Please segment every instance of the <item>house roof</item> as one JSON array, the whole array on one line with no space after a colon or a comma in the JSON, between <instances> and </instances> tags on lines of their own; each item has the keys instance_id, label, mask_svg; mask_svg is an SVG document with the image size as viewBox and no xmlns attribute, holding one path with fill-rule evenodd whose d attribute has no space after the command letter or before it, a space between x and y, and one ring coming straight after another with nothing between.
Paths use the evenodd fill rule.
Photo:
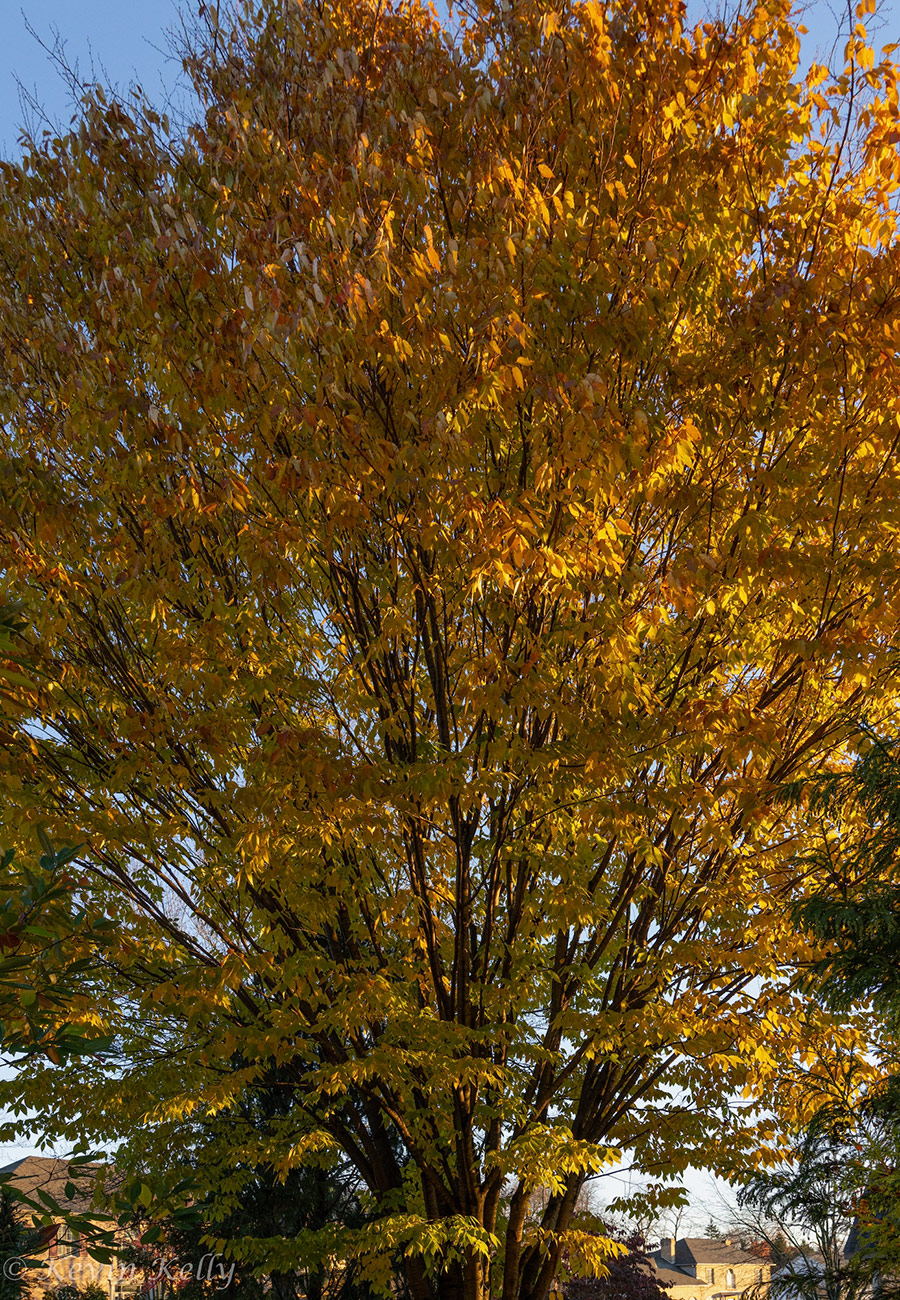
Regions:
<instances>
[{"instance_id":1,"label":"house roof","mask_svg":"<svg viewBox=\"0 0 900 1300\"><path fill-rule=\"evenodd\" d=\"M753 1254L736 1243L720 1239L694 1238L683 1238L676 1241L675 1254L676 1265L688 1268L700 1265L713 1265L717 1264L730 1265L760 1262L759 1256Z\"/></svg>"},{"instance_id":2,"label":"house roof","mask_svg":"<svg viewBox=\"0 0 900 1300\"><path fill-rule=\"evenodd\" d=\"M39 1192L43 1192L59 1205L63 1212L79 1214L90 1210L93 1202L94 1184L97 1175L103 1168L98 1165L80 1165L73 1171L68 1161L52 1157L29 1156L0 1168L0 1183L22 1193L43 1205ZM66 1195L66 1186L70 1182L76 1189L76 1195L71 1197ZM48 1205L47 1212L53 1213Z\"/></svg>"},{"instance_id":3,"label":"house roof","mask_svg":"<svg viewBox=\"0 0 900 1300\"><path fill-rule=\"evenodd\" d=\"M657 1251L648 1258L652 1261L654 1277L665 1286L689 1287L705 1289L707 1285L702 1279L698 1279L686 1271L675 1268L662 1260Z\"/></svg>"},{"instance_id":4,"label":"house roof","mask_svg":"<svg viewBox=\"0 0 900 1300\"><path fill-rule=\"evenodd\" d=\"M807 1276L813 1273L823 1273L826 1267L825 1261L822 1255L817 1252L808 1252L804 1254L800 1254L782 1265L776 1271L774 1276L781 1278L793 1276Z\"/></svg>"}]
</instances>

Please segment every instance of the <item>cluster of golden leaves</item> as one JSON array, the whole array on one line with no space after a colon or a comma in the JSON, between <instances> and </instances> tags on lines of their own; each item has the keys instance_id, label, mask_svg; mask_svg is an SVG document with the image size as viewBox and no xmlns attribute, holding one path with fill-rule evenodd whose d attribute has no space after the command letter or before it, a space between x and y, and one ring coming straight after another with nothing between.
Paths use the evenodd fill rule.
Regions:
<instances>
[{"instance_id":1,"label":"cluster of golden leaves","mask_svg":"<svg viewBox=\"0 0 900 1300\"><path fill-rule=\"evenodd\" d=\"M201 1118L217 1133L215 1166L265 1159L281 1169L341 1149L374 1193L379 1232L319 1239L320 1251L355 1250L381 1284L402 1255L417 1299L446 1284L453 1296L543 1297L567 1241L584 1177L626 1149L658 1176L711 1155L737 1169L809 1108L840 1054L865 1047L864 1021L837 1026L797 985L813 951L791 923L791 904L813 886L803 859L816 828L779 799L782 786L842 757L856 719L888 723L896 712L900 412L897 68L866 46L863 5L841 69L797 78L798 36L785 2L765 0L688 31L678 0L491 3L444 26L416 4L270 2L207 34L188 60L204 114L180 136L150 110L91 98L68 136L42 140L0 171L0 586L28 604L30 682L7 709L0 762L5 836L23 849L42 820L56 841L83 844L81 890L120 926L119 960L97 964L92 1030L119 1034L119 1056L38 1071L2 1087L55 1138L124 1139L122 1160L176 1171L186 1135ZM265 1134L215 1120L274 1079L297 1101ZM297 1242L266 1242L266 1259L296 1259ZM527 1213L537 1185L552 1189L539 1221Z\"/></svg>"}]
</instances>

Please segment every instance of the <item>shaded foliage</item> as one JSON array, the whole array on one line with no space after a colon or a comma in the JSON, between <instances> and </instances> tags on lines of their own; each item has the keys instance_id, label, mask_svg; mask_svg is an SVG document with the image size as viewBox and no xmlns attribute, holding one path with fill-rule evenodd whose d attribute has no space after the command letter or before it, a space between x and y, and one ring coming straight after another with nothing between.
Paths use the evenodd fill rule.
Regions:
<instances>
[{"instance_id":1,"label":"shaded foliage","mask_svg":"<svg viewBox=\"0 0 900 1300\"><path fill-rule=\"evenodd\" d=\"M607 1260L605 1277L570 1277L564 1284L565 1300L668 1300L668 1287L657 1279L650 1261L647 1243L641 1230L618 1230L606 1226L601 1231L624 1249L621 1253L613 1255Z\"/></svg>"},{"instance_id":2,"label":"shaded foliage","mask_svg":"<svg viewBox=\"0 0 900 1300\"><path fill-rule=\"evenodd\" d=\"M27 1261L36 1248L36 1234L24 1223L21 1210L6 1188L0 1188L0 1300L23 1300L29 1289L29 1269Z\"/></svg>"},{"instance_id":3,"label":"shaded foliage","mask_svg":"<svg viewBox=\"0 0 900 1300\"><path fill-rule=\"evenodd\" d=\"M354 1264L337 1256L300 1259L295 1270L261 1267L259 1262L230 1252L228 1244L281 1237L300 1240L322 1232L360 1229L366 1223L365 1194L353 1167L332 1157L279 1174L270 1162L250 1162L249 1132L263 1136L291 1110L291 1096L284 1077L274 1076L244 1092L234 1106L195 1128L192 1145L193 1183L199 1195L191 1198L190 1213L148 1229L144 1223L141 1242L122 1256L129 1268L143 1270L149 1287L157 1276L164 1289L170 1287L167 1271L174 1277L179 1300L207 1300L226 1291L225 1300L301 1300L371 1300L372 1291L358 1279ZM205 1161L229 1162L227 1185L204 1168ZM232 1067L238 1071L244 1063L236 1058Z\"/></svg>"},{"instance_id":4,"label":"shaded foliage","mask_svg":"<svg viewBox=\"0 0 900 1300\"><path fill-rule=\"evenodd\" d=\"M756 1214L754 1229L771 1247L773 1268L772 1294L805 1300L857 1300L877 1289L883 1293L894 1288L890 1278L895 1266L898 1217L895 1202L888 1220L881 1222L887 1236L872 1233L877 1219L878 1154L896 1163L897 1147L895 1135L888 1130L888 1147L868 1122L831 1107L822 1109L796 1140L788 1158L778 1167L758 1171L749 1177L737 1196L741 1207Z\"/></svg>"},{"instance_id":5,"label":"shaded foliage","mask_svg":"<svg viewBox=\"0 0 900 1300\"><path fill-rule=\"evenodd\" d=\"M816 973L824 982L824 989L835 1005L844 1008L863 998L871 997L882 1011L892 1016L900 1013L900 849L900 754L896 740L863 732L864 751L849 773L823 776L803 787L809 813L829 825L823 848L810 859L820 873L821 891L796 907L797 920L833 949L831 955L817 964ZM861 825L840 834L839 826L850 807Z\"/></svg>"}]
</instances>

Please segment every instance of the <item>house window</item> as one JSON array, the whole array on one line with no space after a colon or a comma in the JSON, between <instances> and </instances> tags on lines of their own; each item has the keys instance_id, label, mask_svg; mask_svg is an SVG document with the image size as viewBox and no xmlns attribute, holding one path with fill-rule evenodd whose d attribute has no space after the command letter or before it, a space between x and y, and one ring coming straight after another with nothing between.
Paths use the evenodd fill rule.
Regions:
<instances>
[{"instance_id":1,"label":"house window","mask_svg":"<svg viewBox=\"0 0 900 1300\"><path fill-rule=\"evenodd\" d=\"M79 1234L64 1225L62 1225L57 1236L57 1242L60 1255L76 1255L80 1254L81 1247Z\"/></svg>"},{"instance_id":2,"label":"house window","mask_svg":"<svg viewBox=\"0 0 900 1300\"><path fill-rule=\"evenodd\" d=\"M764 1278L763 1270L759 1269L757 1273L757 1284L762 1285Z\"/></svg>"},{"instance_id":3,"label":"house window","mask_svg":"<svg viewBox=\"0 0 900 1300\"><path fill-rule=\"evenodd\" d=\"M715 1282L715 1268L707 1268L706 1271L707 1276L707 1280L710 1284Z\"/></svg>"},{"instance_id":4,"label":"house window","mask_svg":"<svg viewBox=\"0 0 900 1300\"><path fill-rule=\"evenodd\" d=\"M726 1287L729 1289L735 1289L735 1273L733 1269L728 1269L726 1272Z\"/></svg>"}]
</instances>

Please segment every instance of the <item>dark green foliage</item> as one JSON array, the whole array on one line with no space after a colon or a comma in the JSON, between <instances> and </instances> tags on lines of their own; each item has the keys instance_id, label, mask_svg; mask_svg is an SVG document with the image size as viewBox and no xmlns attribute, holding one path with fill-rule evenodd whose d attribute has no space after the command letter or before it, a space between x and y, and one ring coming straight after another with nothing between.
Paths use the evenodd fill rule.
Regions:
<instances>
[{"instance_id":1,"label":"dark green foliage","mask_svg":"<svg viewBox=\"0 0 900 1300\"><path fill-rule=\"evenodd\" d=\"M890 1167L896 1154L896 1134L892 1127L878 1126L868 1112L841 1111L837 1106L821 1111L805 1131L798 1136L788 1159L781 1166L753 1173L738 1194L739 1204L754 1217L753 1232L769 1244L773 1269L772 1300L864 1300L875 1287L884 1295L894 1288L889 1279L896 1257L896 1207L883 1223L887 1237L876 1231L877 1219L873 1196L881 1168Z\"/></svg>"},{"instance_id":2,"label":"dark green foliage","mask_svg":"<svg viewBox=\"0 0 900 1300\"><path fill-rule=\"evenodd\" d=\"M23 1224L21 1212L7 1189L3 1188L0 1192L0 1300L19 1300L25 1293L25 1275L29 1253L33 1248L35 1234Z\"/></svg>"},{"instance_id":3,"label":"dark green foliage","mask_svg":"<svg viewBox=\"0 0 900 1300\"><path fill-rule=\"evenodd\" d=\"M53 1294L55 1300L108 1300L108 1293L103 1287L96 1283L89 1283L81 1287L68 1284L58 1287Z\"/></svg>"},{"instance_id":4,"label":"dark green foliage","mask_svg":"<svg viewBox=\"0 0 900 1300\"><path fill-rule=\"evenodd\" d=\"M275 1300L317 1300L326 1295L332 1300L369 1300L370 1291L357 1282L353 1269L340 1265L299 1269L295 1272L274 1272L259 1278L246 1263L221 1258L210 1264L210 1246L204 1243L205 1234L236 1241L244 1237L293 1236L337 1223L350 1227L360 1226L364 1218L356 1192L356 1185L345 1167L334 1169L308 1167L292 1170L282 1184L267 1167L257 1168L244 1180L240 1207L223 1219L216 1214L213 1204L199 1207L201 1219L197 1226L174 1231L166 1235L165 1247L155 1246L148 1254L155 1259L164 1251L180 1264L192 1264L191 1278L178 1287L179 1300L207 1300L221 1293L225 1300L262 1300L263 1295Z\"/></svg>"},{"instance_id":5,"label":"dark green foliage","mask_svg":"<svg viewBox=\"0 0 900 1300\"><path fill-rule=\"evenodd\" d=\"M819 965L814 975L822 980L830 1001L839 1008L868 997L890 1017L900 1012L900 775L899 743L865 734L867 748L849 774L829 775L805 788L810 814L821 817L826 833L824 845L814 864L823 873L827 887L797 908L797 920L821 940L834 944L834 954ZM862 814L869 828L864 835L849 842L837 834L838 819L849 804Z\"/></svg>"},{"instance_id":6,"label":"dark green foliage","mask_svg":"<svg viewBox=\"0 0 900 1300\"><path fill-rule=\"evenodd\" d=\"M209 1243L216 1240L246 1245L250 1240L295 1239L335 1226L360 1228L367 1219L359 1197L359 1183L347 1162L326 1167L311 1165L291 1169L282 1180L269 1164L247 1165L237 1154L229 1178L232 1188L227 1205L215 1190L203 1191L210 1168L218 1168L223 1129L263 1131L286 1113L291 1101L286 1077L279 1075L247 1091L238 1106L199 1126L194 1152L196 1190L190 1214L144 1234L144 1246L128 1253L127 1264L143 1271L148 1284L157 1279L166 1291L176 1279L177 1300L264 1300L323 1300L370 1300L371 1291L359 1282L354 1268L339 1260L302 1264L293 1271L260 1270L259 1255L218 1254Z\"/></svg>"},{"instance_id":7,"label":"dark green foliage","mask_svg":"<svg viewBox=\"0 0 900 1300\"><path fill-rule=\"evenodd\" d=\"M799 1252L797 1248L790 1243L783 1230L776 1227L767 1241L770 1249L770 1259L773 1272L780 1269L796 1257Z\"/></svg>"},{"instance_id":8,"label":"dark green foliage","mask_svg":"<svg viewBox=\"0 0 900 1300\"><path fill-rule=\"evenodd\" d=\"M811 971L811 981L837 1010L868 999L894 1033L900 1028L900 742L864 732L861 756L849 773L824 777L806 789L809 812L823 819L823 848L813 863L823 884L819 892L797 909L797 921L833 951ZM863 1277L881 1277L881 1286L896 1270L897 1244L900 1233L900 1075L895 1070L851 1116L842 1115L838 1106L828 1109L805 1137L795 1174L778 1186L769 1181L769 1191L788 1213L803 1205L809 1214L824 1219L829 1214L828 1181L822 1177L832 1158L838 1161L842 1188L855 1187L856 1202L848 1255L841 1267ZM751 1195L763 1192L758 1179L751 1186ZM846 813L856 814L854 828Z\"/></svg>"}]
</instances>

